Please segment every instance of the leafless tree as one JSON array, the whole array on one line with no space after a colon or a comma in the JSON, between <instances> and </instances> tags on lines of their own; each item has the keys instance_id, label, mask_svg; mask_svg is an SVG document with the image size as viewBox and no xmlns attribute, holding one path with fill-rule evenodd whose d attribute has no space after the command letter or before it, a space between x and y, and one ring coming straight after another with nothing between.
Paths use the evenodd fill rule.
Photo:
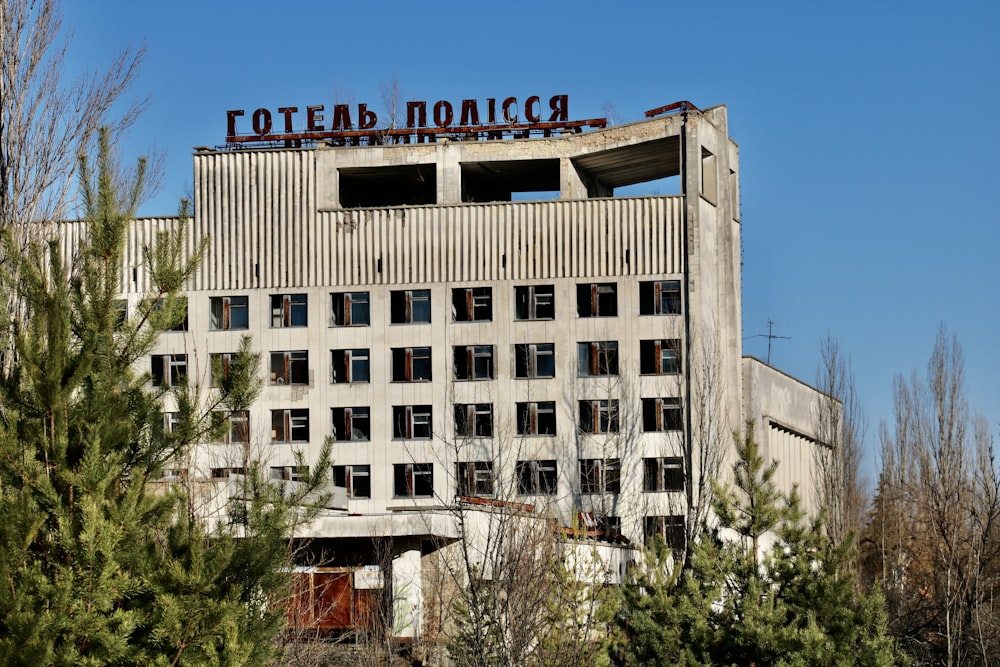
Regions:
<instances>
[{"instance_id":1,"label":"leafless tree","mask_svg":"<svg viewBox=\"0 0 1000 667\"><path fill-rule=\"evenodd\" d=\"M993 602L1000 580L1000 548L997 544L997 526L1000 521L1000 479L992 447L992 438L983 420L971 418L964 389L964 358L958 340L941 328L931 356L925 381L915 375L908 381L898 378L895 387L895 428L882 427L881 437L882 464L876 501L866 535L867 565L880 578L889 605L890 622L905 649L919 662L953 665L987 663L1000 649L1000 622Z\"/></svg>"},{"instance_id":2,"label":"leafless tree","mask_svg":"<svg viewBox=\"0 0 1000 667\"><path fill-rule=\"evenodd\" d=\"M816 506L825 512L826 530L835 543L840 543L850 536L856 541L859 537L865 511L868 504L866 488L861 476L861 465L864 454L865 417L856 390L853 370L850 358L842 349L839 341L828 335L820 344L821 360L817 375L817 388L822 392L815 417L819 446L814 450Z\"/></svg>"}]
</instances>

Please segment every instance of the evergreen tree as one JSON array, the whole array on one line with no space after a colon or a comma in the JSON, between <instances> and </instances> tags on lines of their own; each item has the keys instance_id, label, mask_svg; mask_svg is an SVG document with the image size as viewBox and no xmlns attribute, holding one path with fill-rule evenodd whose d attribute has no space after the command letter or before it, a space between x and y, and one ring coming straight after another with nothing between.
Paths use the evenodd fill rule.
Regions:
<instances>
[{"instance_id":1,"label":"evergreen tree","mask_svg":"<svg viewBox=\"0 0 1000 667\"><path fill-rule=\"evenodd\" d=\"M149 353L161 332L179 323L184 305L180 291L197 264L205 244L186 252L183 227L161 235L145 255L153 287L129 318L121 321L119 280L127 228L143 195L146 165L142 160L131 179L120 178L106 131L101 133L95 172L81 157L80 178L86 233L71 257L64 257L59 239L32 246L21 256L12 236L4 231L5 255L15 263L1 285L27 306L24 320L4 323L12 330L11 367L0 380L0 589L0 665L195 664L260 665L269 657L270 639L282 626L290 532L297 521L309 518L310 509L301 509L306 494L315 494L328 462L328 446L314 473L293 490L268 485L252 461L237 504L228 514L229 523L210 527L195 509L196 499L181 485L154 484L169 463L183 457L194 444L211 440L226 426L226 411L245 410L259 392L259 358L245 340L230 380L208 397L184 384L175 391L181 418L178 429L164 429L161 391L150 390L147 374L135 372L136 362Z\"/></svg>"},{"instance_id":2,"label":"evergreen tree","mask_svg":"<svg viewBox=\"0 0 1000 667\"><path fill-rule=\"evenodd\" d=\"M781 495L773 481L778 462L765 466L753 436L753 425L748 423L745 435L736 441L738 460L734 467L735 490L714 486L712 507L718 523L712 530L702 530L686 569L674 568L672 556L662 543L652 546L634 584L627 587L621 620L627 641L621 646L620 662L629 665L895 665L900 655L887 632L882 600L877 593L867 596L856 594L850 567L850 543L836 544L827 537L821 520L804 520L796 492Z\"/></svg>"}]
</instances>

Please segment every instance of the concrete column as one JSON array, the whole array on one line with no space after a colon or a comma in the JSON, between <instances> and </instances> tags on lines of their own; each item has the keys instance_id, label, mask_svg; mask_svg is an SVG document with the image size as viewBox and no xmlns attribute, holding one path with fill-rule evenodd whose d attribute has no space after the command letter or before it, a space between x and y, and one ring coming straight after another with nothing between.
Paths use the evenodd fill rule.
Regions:
<instances>
[{"instance_id":1,"label":"concrete column","mask_svg":"<svg viewBox=\"0 0 1000 667\"><path fill-rule=\"evenodd\" d=\"M587 197L587 188L569 157L562 157L560 160L560 199L581 199Z\"/></svg>"},{"instance_id":2,"label":"concrete column","mask_svg":"<svg viewBox=\"0 0 1000 667\"><path fill-rule=\"evenodd\" d=\"M421 552L419 548L404 551L392 562L392 596L394 627L394 636L417 639L421 636L421 615L423 600L421 569Z\"/></svg>"},{"instance_id":3,"label":"concrete column","mask_svg":"<svg viewBox=\"0 0 1000 667\"><path fill-rule=\"evenodd\" d=\"M438 140L437 149L436 175L437 205L448 205L461 203L461 176L460 151L452 145L450 139L444 138Z\"/></svg>"}]
</instances>

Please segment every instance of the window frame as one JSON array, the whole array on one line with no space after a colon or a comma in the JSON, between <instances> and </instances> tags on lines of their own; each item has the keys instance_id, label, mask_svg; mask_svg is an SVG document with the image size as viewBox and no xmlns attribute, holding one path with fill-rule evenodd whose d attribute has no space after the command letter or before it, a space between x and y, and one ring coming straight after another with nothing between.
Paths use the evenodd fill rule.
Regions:
<instances>
[{"instance_id":1,"label":"window frame","mask_svg":"<svg viewBox=\"0 0 1000 667\"><path fill-rule=\"evenodd\" d=\"M308 408L271 409L271 431L272 437L271 442L277 444L288 444L310 442L310 416ZM275 426L276 419L281 416L282 438L277 438ZM304 431L305 438L302 437Z\"/></svg>"},{"instance_id":2,"label":"window frame","mask_svg":"<svg viewBox=\"0 0 1000 667\"><path fill-rule=\"evenodd\" d=\"M456 462L456 494L463 497L476 497L489 498L494 496L495 488L494 466L492 461Z\"/></svg>"},{"instance_id":3,"label":"window frame","mask_svg":"<svg viewBox=\"0 0 1000 667\"><path fill-rule=\"evenodd\" d=\"M594 459L579 459L579 465L581 494L589 495L598 494L619 494L621 490L621 462L619 458L598 458Z\"/></svg>"},{"instance_id":4,"label":"window frame","mask_svg":"<svg viewBox=\"0 0 1000 667\"><path fill-rule=\"evenodd\" d=\"M581 434L604 435L618 433L620 429L620 405L618 399L583 399L578 401L578 429Z\"/></svg>"},{"instance_id":5,"label":"window frame","mask_svg":"<svg viewBox=\"0 0 1000 667\"><path fill-rule=\"evenodd\" d=\"M459 404L455 403L454 407L455 419L455 432L457 437L468 438L492 438L494 433L494 418L493 405L489 403L481 403Z\"/></svg>"},{"instance_id":6,"label":"window frame","mask_svg":"<svg viewBox=\"0 0 1000 667\"><path fill-rule=\"evenodd\" d=\"M371 373L371 354L369 348L346 348L344 349L331 349L331 355L330 384L336 384L370 383ZM355 363L366 369L365 379L354 379L357 374ZM338 369L342 369L346 376L345 380L338 380ZM338 355L341 356L341 361L337 360Z\"/></svg>"},{"instance_id":7,"label":"window frame","mask_svg":"<svg viewBox=\"0 0 1000 667\"><path fill-rule=\"evenodd\" d=\"M650 316L681 315L683 307L681 283L679 279L644 281L639 282L639 316Z\"/></svg>"},{"instance_id":8,"label":"window frame","mask_svg":"<svg viewBox=\"0 0 1000 667\"><path fill-rule=\"evenodd\" d=\"M514 343L514 353L513 358L515 379L550 379L556 376L555 342L550 343ZM544 375L539 373L539 361L546 358L551 358L552 375Z\"/></svg>"},{"instance_id":9,"label":"window frame","mask_svg":"<svg viewBox=\"0 0 1000 667\"><path fill-rule=\"evenodd\" d=\"M619 375L619 346L618 341L589 341L577 343L578 377L607 377Z\"/></svg>"},{"instance_id":10,"label":"window frame","mask_svg":"<svg viewBox=\"0 0 1000 667\"><path fill-rule=\"evenodd\" d=\"M232 331L249 329L249 295L224 295L210 297L209 320L209 331ZM242 322L233 323L241 314Z\"/></svg>"},{"instance_id":11,"label":"window frame","mask_svg":"<svg viewBox=\"0 0 1000 667\"><path fill-rule=\"evenodd\" d=\"M334 487L345 488L349 499L371 499L371 466L367 464L346 464L331 466L331 478ZM342 485L337 483L343 481Z\"/></svg>"},{"instance_id":12,"label":"window frame","mask_svg":"<svg viewBox=\"0 0 1000 667\"><path fill-rule=\"evenodd\" d=\"M167 354L151 355L151 382L153 387L161 387L168 388L182 385L187 379L187 353L169 353Z\"/></svg>"},{"instance_id":13,"label":"window frame","mask_svg":"<svg viewBox=\"0 0 1000 667\"><path fill-rule=\"evenodd\" d=\"M432 292L428 287L421 289L394 290L390 292L390 325L427 324L432 323ZM418 313L416 304L421 304L426 301L426 319L415 319Z\"/></svg>"},{"instance_id":14,"label":"window frame","mask_svg":"<svg viewBox=\"0 0 1000 667\"><path fill-rule=\"evenodd\" d=\"M682 432L684 427L684 418L683 405L679 397L651 397L642 399L642 420L643 432Z\"/></svg>"},{"instance_id":15,"label":"window frame","mask_svg":"<svg viewBox=\"0 0 1000 667\"><path fill-rule=\"evenodd\" d=\"M640 340L640 375L674 375L682 372L683 362L680 339L673 338L671 339L646 339Z\"/></svg>"},{"instance_id":16,"label":"window frame","mask_svg":"<svg viewBox=\"0 0 1000 667\"><path fill-rule=\"evenodd\" d=\"M683 492L686 488L686 474L683 457L644 457L643 462L643 492L648 493Z\"/></svg>"},{"instance_id":17,"label":"window frame","mask_svg":"<svg viewBox=\"0 0 1000 667\"><path fill-rule=\"evenodd\" d=\"M455 381L479 381L495 379L494 345L458 345L453 347L453 374ZM479 375L477 360L486 359L487 375L483 376Z\"/></svg>"},{"instance_id":18,"label":"window frame","mask_svg":"<svg viewBox=\"0 0 1000 667\"><path fill-rule=\"evenodd\" d=\"M594 283L582 283L577 285L577 313L579 318L618 317L618 284L613 282Z\"/></svg>"},{"instance_id":19,"label":"window frame","mask_svg":"<svg viewBox=\"0 0 1000 667\"><path fill-rule=\"evenodd\" d=\"M676 553L683 551L686 538L685 516L681 515L658 515L656 516L645 516L643 522L643 536L648 545L653 537L659 537L670 548Z\"/></svg>"},{"instance_id":20,"label":"window frame","mask_svg":"<svg viewBox=\"0 0 1000 667\"><path fill-rule=\"evenodd\" d=\"M452 289L452 321L457 323L476 322L493 322L493 307L492 286L480 286L478 287L461 287Z\"/></svg>"},{"instance_id":21,"label":"window frame","mask_svg":"<svg viewBox=\"0 0 1000 667\"><path fill-rule=\"evenodd\" d=\"M270 328L299 328L308 327L308 294L304 293L269 294L270 318ZM301 316L301 322L298 321Z\"/></svg>"},{"instance_id":22,"label":"window frame","mask_svg":"<svg viewBox=\"0 0 1000 667\"><path fill-rule=\"evenodd\" d=\"M392 429L394 440L430 440L433 436L433 408L431 404L405 405L392 407L392 416L393 420ZM426 434L422 434L426 428ZM418 434L418 427L421 433Z\"/></svg>"},{"instance_id":23,"label":"window frame","mask_svg":"<svg viewBox=\"0 0 1000 667\"><path fill-rule=\"evenodd\" d=\"M515 286L515 321L546 321L555 319L555 286L551 284L535 284ZM540 310L550 314L539 314Z\"/></svg>"},{"instance_id":24,"label":"window frame","mask_svg":"<svg viewBox=\"0 0 1000 667\"><path fill-rule=\"evenodd\" d=\"M393 464L393 498L409 498L413 499L434 497L434 468L433 463L415 463ZM427 490L423 493L417 493L422 490ZM402 480L403 488L399 488Z\"/></svg>"},{"instance_id":25,"label":"window frame","mask_svg":"<svg viewBox=\"0 0 1000 667\"><path fill-rule=\"evenodd\" d=\"M517 435L522 436L541 436L549 437L557 435L557 422L555 401L529 401L516 403L517 427ZM542 415L551 415L551 432L543 431ZM544 421L549 422L547 416Z\"/></svg>"},{"instance_id":26,"label":"window frame","mask_svg":"<svg viewBox=\"0 0 1000 667\"><path fill-rule=\"evenodd\" d=\"M558 464L556 459L547 459L545 460L517 460L515 466L515 472L517 480L518 495L556 495L558 491Z\"/></svg>"},{"instance_id":27,"label":"window frame","mask_svg":"<svg viewBox=\"0 0 1000 667\"><path fill-rule=\"evenodd\" d=\"M310 385L309 376L309 367L308 350L293 350L289 351L271 351L269 358L269 384L276 386L306 386ZM275 370L275 361L279 361L280 372ZM304 364L304 369L298 367ZM301 379L296 381L296 377Z\"/></svg>"},{"instance_id":28,"label":"window frame","mask_svg":"<svg viewBox=\"0 0 1000 667\"><path fill-rule=\"evenodd\" d=\"M331 408L331 436L335 442L371 442L371 408L367 406L348 406ZM343 428L338 429L338 423L342 422ZM358 431L362 437L354 437Z\"/></svg>"},{"instance_id":29,"label":"window frame","mask_svg":"<svg viewBox=\"0 0 1000 667\"><path fill-rule=\"evenodd\" d=\"M415 346L413 347L391 348L391 381L411 383L432 382L433 369L432 346Z\"/></svg>"},{"instance_id":30,"label":"window frame","mask_svg":"<svg viewBox=\"0 0 1000 667\"><path fill-rule=\"evenodd\" d=\"M357 292L330 292L330 327L352 327L371 326L371 307L370 292L366 291ZM360 313L355 311L355 305L359 305L364 304L364 317L359 317Z\"/></svg>"}]
</instances>

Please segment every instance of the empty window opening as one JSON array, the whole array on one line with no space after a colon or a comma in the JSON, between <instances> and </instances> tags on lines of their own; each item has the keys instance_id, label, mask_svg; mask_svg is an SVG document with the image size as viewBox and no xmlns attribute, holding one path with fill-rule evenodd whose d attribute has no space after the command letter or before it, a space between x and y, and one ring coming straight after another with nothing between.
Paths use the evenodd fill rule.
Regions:
<instances>
[{"instance_id":1,"label":"empty window opening","mask_svg":"<svg viewBox=\"0 0 1000 667\"><path fill-rule=\"evenodd\" d=\"M456 380L466 381L481 380L490 380L494 378L493 345L473 345L469 346L453 346L454 366L454 375Z\"/></svg>"},{"instance_id":2,"label":"empty window opening","mask_svg":"<svg viewBox=\"0 0 1000 667\"><path fill-rule=\"evenodd\" d=\"M579 463L580 473L580 483L581 493L586 494L620 493L620 460L616 458L606 458L604 459L581 459Z\"/></svg>"},{"instance_id":3,"label":"empty window opening","mask_svg":"<svg viewBox=\"0 0 1000 667\"><path fill-rule=\"evenodd\" d=\"M392 324L431 323L431 294L429 289L422 289L418 290L403 290L390 292L390 320Z\"/></svg>"},{"instance_id":4,"label":"empty window opening","mask_svg":"<svg viewBox=\"0 0 1000 667\"><path fill-rule=\"evenodd\" d=\"M593 283L577 285L578 317L610 317L617 316L617 286L613 283Z\"/></svg>"},{"instance_id":5,"label":"empty window opening","mask_svg":"<svg viewBox=\"0 0 1000 667\"><path fill-rule=\"evenodd\" d=\"M346 488L348 498L371 498L371 474L369 465L336 465L331 468L334 487Z\"/></svg>"},{"instance_id":6,"label":"empty window opening","mask_svg":"<svg viewBox=\"0 0 1000 667\"><path fill-rule=\"evenodd\" d=\"M489 461L477 461L475 462L461 462L456 465L456 476L459 496L490 497L494 494L493 462Z\"/></svg>"},{"instance_id":7,"label":"empty window opening","mask_svg":"<svg viewBox=\"0 0 1000 667\"><path fill-rule=\"evenodd\" d=\"M682 457L662 457L660 458L643 458L644 471L643 488L644 492L669 492L684 491L685 477Z\"/></svg>"},{"instance_id":8,"label":"empty window opening","mask_svg":"<svg viewBox=\"0 0 1000 667\"><path fill-rule=\"evenodd\" d=\"M210 330L244 330L249 328L249 321L248 296L222 296L210 298Z\"/></svg>"},{"instance_id":9,"label":"empty window opening","mask_svg":"<svg viewBox=\"0 0 1000 667\"><path fill-rule=\"evenodd\" d=\"M335 441L369 441L371 436L370 407L344 407L331 409L332 423L332 433Z\"/></svg>"},{"instance_id":10,"label":"empty window opening","mask_svg":"<svg viewBox=\"0 0 1000 667\"><path fill-rule=\"evenodd\" d=\"M493 436L493 404L455 404L455 427L456 435L460 437L483 437L488 438Z\"/></svg>"},{"instance_id":11,"label":"empty window opening","mask_svg":"<svg viewBox=\"0 0 1000 667\"><path fill-rule=\"evenodd\" d=\"M392 368L392 382L420 382L431 381L432 377L431 347L409 347L407 348L392 348L391 352Z\"/></svg>"},{"instance_id":12,"label":"empty window opening","mask_svg":"<svg viewBox=\"0 0 1000 667\"><path fill-rule=\"evenodd\" d=\"M346 383L370 382L370 354L368 349L336 349L331 351L331 383L337 384Z\"/></svg>"},{"instance_id":13,"label":"empty window opening","mask_svg":"<svg viewBox=\"0 0 1000 667\"><path fill-rule=\"evenodd\" d=\"M643 432L657 432L678 431L682 430L682 408L679 398L642 398L643 420Z\"/></svg>"},{"instance_id":14,"label":"empty window opening","mask_svg":"<svg viewBox=\"0 0 1000 667\"><path fill-rule=\"evenodd\" d=\"M535 343L533 344L515 344L514 349L515 377L520 379L543 378L551 378L555 376L554 343Z\"/></svg>"},{"instance_id":15,"label":"empty window opening","mask_svg":"<svg viewBox=\"0 0 1000 667\"><path fill-rule=\"evenodd\" d=\"M382 167L348 168L338 170L339 178L340 202L343 208L359 208L410 205L427 205L436 203L436 164L420 164Z\"/></svg>"},{"instance_id":16,"label":"empty window opening","mask_svg":"<svg viewBox=\"0 0 1000 667\"><path fill-rule=\"evenodd\" d=\"M271 410L272 442L280 443L309 442L309 409L303 409Z\"/></svg>"},{"instance_id":17,"label":"empty window opening","mask_svg":"<svg viewBox=\"0 0 1000 667\"><path fill-rule=\"evenodd\" d=\"M520 320L550 320L554 318L554 285L530 285L515 287L515 319Z\"/></svg>"},{"instance_id":18,"label":"empty window opening","mask_svg":"<svg viewBox=\"0 0 1000 667\"><path fill-rule=\"evenodd\" d=\"M580 432L593 434L614 433L619 432L619 408L617 399L601 399L597 400L587 400L579 401L579 426Z\"/></svg>"},{"instance_id":19,"label":"empty window opening","mask_svg":"<svg viewBox=\"0 0 1000 667\"><path fill-rule=\"evenodd\" d=\"M308 350L293 351L274 352L270 353L270 384L275 385L309 385L309 371Z\"/></svg>"},{"instance_id":20,"label":"empty window opening","mask_svg":"<svg viewBox=\"0 0 1000 667\"><path fill-rule=\"evenodd\" d=\"M394 496L399 497L432 497L434 493L433 484L433 463L407 463L405 464L394 464L393 468L394 480Z\"/></svg>"},{"instance_id":21,"label":"empty window opening","mask_svg":"<svg viewBox=\"0 0 1000 667\"><path fill-rule=\"evenodd\" d=\"M618 341L596 341L594 342L578 342L578 374L582 377L607 376L615 376L619 374L618 357Z\"/></svg>"},{"instance_id":22,"label":"empty window opening","mask_svg":"<svg viewBox=\"0 0 1000 667\"><path fill-rule=\"evenodd\" d=\"M271 328L297 327L304 327L308 325L308 306L306 294L282 294L280 295L271 295L270 299L271 319Z\"/></svg>"},{"instance_id":23,"label":"empty window opening","mask_svg":"<svg viewBox=\"0 0 1000 667\"><path fill-rule=\"evenodd\" d=\"M346 293L331 293L331 326L368 326L370 322L370 297L368 292L348 292Z\"/></svg>"},{"instance_id":24,"label":"empty window opening","mask_svg":"<svg viewBox=\"0 0 1000 667\"><path fill-rule=\"evenodd\" d=\"M556 460L531 460L527 461L517 461L515 466L518 486L518 493L524 495L555 495L558 489L557 464Z\"/></svg>"},{"instance_id":25,"label":"empty window opening","mask_svg":"<svg viewBox=\"0 0 1000 667\"><path fill-rule=\"evenodd\" d=\"M522 402L516 404L517 420L517 431L519 435L542 435L551 436L556 434L556 424L555 403L551 401L545 402Z\"/></svg>"},{"instance_id":26,"label":"empty window opening","mask_svg":"<svg viewBox=\"0 0 1000 667\"><path fill-rule=\"evenodd\" d=\"M187 371L187 354L167 354L165 355L152 355L151 361L152 386L157 387L164 387L177 386L186 381Z\"/></svg>"},{"instance_id":27,"label":"empty window opening","mask_svg":"<svg viewBox=\"0 0 1000 667\"><path fill-rule=\"evenodd\" d=\"M394 406L392 410L393 418L393 437L397 439L429 439L432 435L432 407L428 405L411 405L407 406Z\"/></svg>"},{"instance_id":28,"label":"empty window opening","mask_svg":"<svg viewBox=\"0 0 1000 667\"><path fill-rule=\"evenodd\" d=\"M640 282L639 286L640 308L640 315L668 315L681 313L681 288L679 280L666 280L662 281L656 281Z\"/></svg>"},{"instance_id":29,"label":"empty window opening","mask_svg":"<svg viewBox=\"0 0 1000 667\"><path fill-rule=\"evenodd\" d=\"M681 372L680 339L656 339L654 340L640 340L640 372L644 375L676 374Z\"/></svg>"},{"instance_id":30,"label":"empty window opening","mask_svg":"<svg viewBox=\"0 0 1000 667\"><path fill-rule=\"evenodd\" d=\"M492 321L492 287L477 287L475 288L458 288L452 290L452 316L454 322L485 322Z\"/></svg>"},{"instance_id":31,"label":"empty window opening","mask_svg":"<svg viewBox=\"0 0 1000 667\"><path fill-rule=\"evenodd\" d=\"M533 160L519 160L461 163L462 202L480 202L549 199L558 198L560 193L560 165L558 159L537 159Z\"/></svg>"}]
</instances>

